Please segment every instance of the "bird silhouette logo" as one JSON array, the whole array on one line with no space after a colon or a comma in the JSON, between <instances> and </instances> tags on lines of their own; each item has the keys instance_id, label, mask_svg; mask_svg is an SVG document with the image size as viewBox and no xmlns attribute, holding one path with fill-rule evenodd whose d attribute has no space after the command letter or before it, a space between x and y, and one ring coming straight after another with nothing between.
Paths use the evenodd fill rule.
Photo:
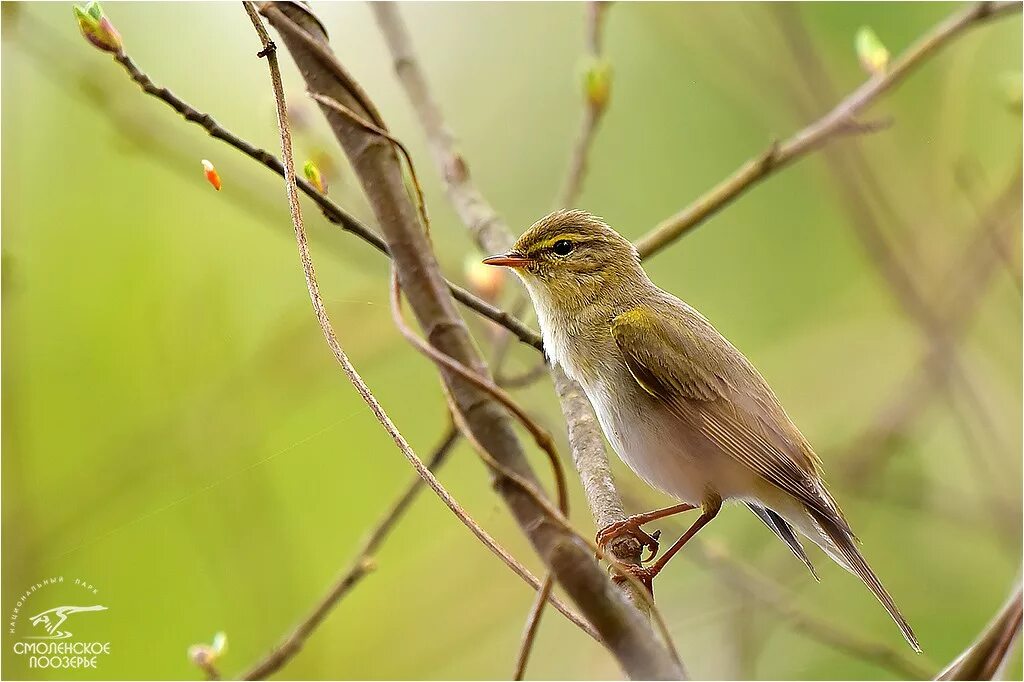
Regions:
<instances>
[{"instance_id":1,"label":"bird silhouette logo","mask_svg":"<svg viewBox=\"0 0 1024 682\"><path fill-rule=\"evenodd\" d=\"M33 626L40 626L49 634L27 637L31 639L65 639L73 636L70 631L60 629L70 614L88 611L97 611L106 610L107 607L101 605L85 606L69 606L54 607L29 618L30 622Z\"/></svg>"}]
</instances>

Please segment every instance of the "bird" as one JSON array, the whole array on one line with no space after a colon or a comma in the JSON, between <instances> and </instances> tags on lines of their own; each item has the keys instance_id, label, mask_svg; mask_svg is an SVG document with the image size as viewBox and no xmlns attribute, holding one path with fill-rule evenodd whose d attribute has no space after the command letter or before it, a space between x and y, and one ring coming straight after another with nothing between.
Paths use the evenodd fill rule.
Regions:
<instances>
[{"instance_id":1,"label":"bird","mask_svg":"<svg viewBox=\"0 0 1024 682\"><path fill-rule=\"evenodd\" d=\"M562 209L540 219L521 235L509 252L484 259L484 264L509 268L522 280L535 308L548 360L581 385L611 446L625 463L649 485L679 500L679 504L634 516L601 529L596 538L601 549L618 537L629 534L657 553L658 541L641 528L648 522L691 510L701 510L698 518L672 546L648 566L628 567L653 593L653 580L692 537L717 516L725 501L743 502L818 579L799 536L809 539L837 563L858 577L881 603L914 651L922 651L912 628L861 553L850 524L824 483L821 460L786 412L773 390L751 362L694 308L653 283L644 270L635 246L597 216L579 209Z\"/></svg>"}]
</instances>

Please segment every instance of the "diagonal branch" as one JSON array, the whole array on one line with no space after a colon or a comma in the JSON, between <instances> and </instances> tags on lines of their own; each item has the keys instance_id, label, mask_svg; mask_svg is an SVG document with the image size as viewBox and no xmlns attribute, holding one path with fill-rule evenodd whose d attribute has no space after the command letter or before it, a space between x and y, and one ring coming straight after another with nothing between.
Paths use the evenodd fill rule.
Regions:
<instances>
[{"instance_id":1,"label":"diagonal branch","mask_svg":"<svg viewBox=\"0 0 1024 682\"><path fill-rule=\"evenodd\" d=\"M433 97L414 50L411 38L397 6L392 3L372 3L372 8L392 56L395 71L422 126L436 165L444 181L447 196L480 248L489 253L505 252L512 245L514 237L503 220L483 196L472 181L466 160L457 149L455 136L445 123L440 107ZM583 483L589 507L597 527L601 528L626 518L620 496L615 488L600 432L592 408L579 387L557 367L552 367L551 372L567 424L569 441L575 465ZM637 541L626 536L608 548L615 561L640 565L641 547ZM646 601L643 594L631 593L632 601L642 608Z\"/></svg>"},{"instance_id":2,"label":"diagonal branch","mask_svg":"<svg viewBox=\"0 0 1024 682\"><path fill-rule=\"evenodd\" d=\"M455 501L415 453L365 384L341 347L320 295L314 266L309 249L299 203L289 126L282 82L276 56L276 48L251 4L245 1L244 5L264 46L259 55L267 59L276 103L288 202L303 270L314 311L329 347L348 378L420 476L463 522L490 548L501 557L511 559ZM326 601L322 602L288 639L265 660L251 671L252 677L261 677L271 673L282 665L300 648L303 641L322 620L340 597L333 594ZM350 585L344 578L337 588L339 592L349 589ZM529 580L535 587L541 585L537 579L527 573ZM360 568L354 575L366 572L365 562L360 562Z\"/></svg>"},{"instance_id":3,"label":"diagonal branch","mask_svg":"<svg viewBox=\"0 0 1024 682\"><path fill-rule=\"evenodd\" d=\"M845 652L861 660L870 661L907 679L926 679L929 675L928 670L895 648L883 642L870 639L838 625L832 620L806 611L797 606L795 596L778 583L752 569L727 553L723 548L709 541L704 541L697 544L698 551L693 555L697 561L713 572L717 579L749 595L774 611L794 629L837 650Z\"/></svg>"},{"instance_id":4,"label":"diagonal branch","mask_svg":"<svg viewBox=\"0 0 1024 682\"><path fill-rule=\"evenodd\" d=\"M993 250L992 241L1003 238L1004 233L1019 231L1019 218L1021 171L1019 165L1006 188L981 215L971 245L947 268L948 276L943 280L953 283L953 290L936 306L946 311L942 325L952 341L948 344L933 345L903 389L877 411L868 428L845 448L846 455L839 458L846 466L846 478L854 485L864 486L868 481L868 474L879 469L893 453L890 441L899 434L923 411L950 370L948 355L956 338L964 332L977 312L996 270L999 255Z\"/></svg>"},{"instance_id":5,"label":"diagonal branch","mask_svg":"<svg viewBox=\"0 0 1024 682\"><path fill-rule=\"evenodd\" d=\"M412 48L411 40L395 6L377 3L372 6L392 53L396 70L425 128L432 153L444 179L449 198L480 246L493 252L507 249L514 240L511 232L471 181L465 159L455 150L455 137L445 124L439 107L433 99ZM575 464L583 482L589 505L599 528L623 519L625 515L619 495L615 489L600 433L591 406L578 387L558 368L552 368L552 374L567 422L569 441ZM612 563L640 564L641 546L632 538L623 538L608 548ZM631 581L624 585L633 603L652 614L661 625L660 613L651 609L649 597L641 586ZM527 638L534 624L531 619L526 632Z\"/></svg>"},{"instance_id":6,"label":"diagonal branch","mask_svg":"<svg viewBox=\"0 0 1024 682\"><path fill-rule=\"evenodd\" d=\"M1022 593L1019 580L1009 600L986 627L975 642L933 679L939 680L993 680L1001 678L1022 628Z\"/></svg>"},{"instance_id":7,"label":"diagonal branch","mask_svg":"<svg viewBox=\"0 0 1024 682\"><path fill-rule=\"evenodd\" d=\"M198 110L183 100L168 88L156 85L147 74L138 67L126 52L122 52L114 57L143 91L168 105L186 120L201 127L212 137L226 143L284 178L284 167L276 157L242 138L220 124L209 114ZM389 255L386 243L380 236L302 178L296 178L297 187L318 205L328 221L355 235L385 255ZM498 309L455 284L446 282L455 300L510 331L517 339L540 350L544 349L539 335L513 316Z\"/></svg>"},{"instance_id":8,"label":"diagonal branch","mask_svg":"<svg viewBox=\"0 0 1024 682\"><path fill-rule=\"evenodd\" d=\"M399 160L391 143L321 104L323 112L361 182L387 242L403 290L431 345L478 374L486 375L486 369L456 311L406 189ZM494 485L546 565L597 630L626 673L632 677L678 678L683 672L640 613L622 598L594 559L588 547L551 518L545 508L506 477L492 470ZM290 3L263 4L261 11L278 31L312 92L334 99L383 130L388 130L379 113L332 53L321 25L302 5ZM458 375L443 371L442 376L459 413L463 414L472 433L503 467L532 483L536 481L504 410L490 396Z\"/></svg>"},{"instance_id":9,"label":"diagonal branch","mask_svg":"<svg viewBox=\"0 0 1024 682\"><path fill-rule=\"evenodd\" d=\"M848 132L861 132L855 118L883 95L900 83L906 76L954 39L985 20L1004 16L1021 11L1021 3L1013 0L998 2L981 2L959 11L935 27L891 63L887 70L870 78L820 119L813 122L783 142L773 144L758 157L747 162L731 175L681 211L663 221L635 243L642 257L650 257L677 239L693 230L762 180L819 148L834 138Z\"/></svg>"}]
</instances>

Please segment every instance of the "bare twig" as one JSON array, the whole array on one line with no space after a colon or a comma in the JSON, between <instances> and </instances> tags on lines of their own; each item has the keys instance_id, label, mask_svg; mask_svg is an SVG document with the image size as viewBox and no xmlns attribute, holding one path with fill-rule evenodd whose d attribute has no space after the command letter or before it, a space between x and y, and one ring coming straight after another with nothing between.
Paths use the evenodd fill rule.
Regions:
<instances>
[{"instance_id":1,"label":"bare twig","mask_svg":"<svg viewBox=\"0 0 1024 682\"><path fill-rule=\"evenodd\" d=\"M827 167L834 175L841 200L846 206L851 219L850 224L874 267L882 277L902 309L920 329L923 338L933 352L932 358L941 358L942 366L935 362L928 363L928 368L935 376L937 384L951 400L965 401L982 420L981 431L996 442L1000 431L986 410L979 394L971 381L940 308L929 301L924 287L919 284L906 257L901 258L895 251L884 234L866 192L871 191L878 203L887 204L886 196L856 144L844 148L834 147L823 152ZM796 13L789 9L781 26L787 34L787 43L814 99L829 101L833 87ZM981 451L983 457L974 459L979 464L973 470L986 475L987 479L978 483L998 490L999 484L994 465L984 458L985 453L1005 451L1005 447L1000 441L993 446L978 447L975 432L963 412L954 406L953 413L968 444L968 451ZM820 102L811 102L815 110Z\"/></svg>"},{"instance_id":2,"label":"bare twig","mask_svg":"<svg viewBox=\"0 0 1024 682\"><path fill-rule=\"evenodd\" d=\"M907 679L927 679L930 674L927 669L900 651L883 642L869 639L857 633L843 628L832 619L823 618L802 609L796 605L796 598L781 585L745 565L727 553L725 549L709 541L697 542L695 559L711 570L715 577L746 593L774 611L793 628L814 639L862 660L870 661Z\"/></svg>"},{"instance_id":3,"label":"bare twig","mask_svg":"<svg viewBox=\"0 0 1024 682\"><path fill-rule=\"evenodd\" d=\"M989 230L992 248L1008 273L1019 295L1024 293L1024 287L1020 265L1016 260L1020 255L1020 245L1016 243L1020 235L1020 231L1016 230L1011 234L1003 235L994 230ZM969 181L962 169L957 168L956 178L961 190L970 202L976 213L978 220L983 223L990 220L989 215L990 211L976 194L976 188L973 182ZM1021 169L1018 165L1014 180L1015 184L1004 192L1005 197L1012 201L1012 208L1019 212L1021 207ZM1022 155L1016 154L1018 159Z\"/></svg>"},{"instance_id":4,"label":"bare twig","mask_svg":"<svg viewBox=\"0 0 1024 682\"><path fill-rule=\"evenodd\" d=\"M368 131L380 136L389 141L402 155L409 170L410 176L416 195L418 212L429 234L429 219L427 214L424 193L413 163L411 155L405 145L398 139L385 130L361 117L350 109L346 107L336 100L315 92L309 92L310 96L320 104L329 108L345 116Z\"/></svg>"},{"instance_id":5,"label":"bare twig","mask_svg":"<svg viewBox=\"0 0 1024 682\"><path fill-rule=\"evenodd\" d=\"M697 227L763 179L822 146L838 133L849 132L857 117L880 97L900 83L914 69L947 44L970 28L988 19L1020 12L1022 3L1010 0L1003 2L981 2L958 12L936 26L890 64L887 70L870 78L823 117L810 124L783 142L773 144L758 157L747 162L731 175L678 213L664 220L635 243L642 257L649 257Z\"/></svg>"},{"instance_id":6,"label":"bare twig","mask_svg":"<svg viewBox=\"0 0 1024 682\"><path fill-rule=\"evenodd\" d=\"M320 296L314 267L308 246L299 203L283 87L276 57L276 50L262 26L262 21L247 1L244 5L264 45L261 55L267 58L276 102L288 199L305 278L315 313L328 344L346 375L377 418L418 473L455 514L493 551L529 582L539 588L539 581L515 563L456 502L414 452L380 405L347 357L340 345ZM280 667L301 647L301 643L323 618L334 602L324 604L301 627L285 644L254 669L257 678L266 675ZM586 624L576 619L577 623L587 631Z\"/></svg>"},{"instance_id":7,"label":"bare twig","mask_svg":"<svg viewBox=\"0 0 1024 682\"><path fill-rule=\"evenodd\" d=\"M1019 212L1021 172L1019 166L1011 177L1007 187L980 216L973 241L962 255L958 255L948 268L943 281L954 283L954 290L936 305L947 312L943 325L951 341L964 332L975 315L996 270L995 261L998 256L992 249L991 241L1003 238L1004 233L1019 231ZM928 404L949 368L947 357L951 344L932 346L903 389L879 409L866 430L844 449L846 455L840 458L847 466L847 479L854 484L866 484L870 471L877 471L892 454L891 440L906 429Z\"/></svg>"},{"instance_id":8,"label":"bare twig","mask_svg":"<svg viewBox=\"0 0 1024 682\"><path fill-rule=\"evenodd\" d=\"M491 396L500 403L525 427L548 458L556 484L557 512L552 511L552 515L562 515L560 522L569 530L575 533L568 519L568 496L566 479L552 438L511 396L487 377L472 370L460 362L433 347L415 334L405 321L400 302L401 290L397 275L394 271L391 280L391 307L393 320L402 335L420 352L435 362L442 368L457 374ZM499 461L492 458L487 462L502 474L511 478L521 478L515 471L505 471ZM544 495L534 491L535 502L541 505L549 505ZM533 483L523 478L520 483L524 488L533 489Z\"/></svg>"},{"instance_id":9,"label":"bare twig","mask_svg":"<svg viewBox=\"0 0 1024 682\"><path fill-rule=\"evenodd\" d=\"M562 525L567 531L576 535L580 542L587 544L596 555L601 553L594 542L578 534L569 521L545 500L535 486L504 466L493 457L473 434L461 413L456 409L450 393L446 388L445 393L452 416L464 436L487 464L516 486L536 500L538 504L546 509L553 520ZM653 598L636 576L629 572L623 572L622 577L645 596L650 615L654 618L665 644L677 665L682 665L670 636L668 628L659 611L654 607ZM427 349L426 354L440 361L439 357ZM610 557L612 564L621 568L614 558ZM421 351L430 347L419 345ZM462 372L469 372L465 367L461 367Z\"/></svg>"},{"instance_id":10,"label":"bare twig","mask_svg":"<svg viewBox=\"0 0 1024 682\"><path fill-rule=\"evenodd\" d=\"M263 679L282 667L288 660L296 654L309 636L341 600L375 568L373 556L386 539L423 488L424 480L417 475L375 525L357 554L352 564L331 587L306 618L276 647L263 659L243 675L243 679ZM432 473L445 461L449 452L458 440L458 430L451 425L426 465Z\"/></svg>"},{"instance_id":11,"label":"bare twig","mask_svg":"<svg viewBox=\"0 0 1024 682\"><path fill-rule=\"evenodd\" d=\"M554 472L559 493L559 509L554 508L534 484L497 460L475 436L454 401L451 392L442 384L452 417L465 437L492 471L527 494L548 513L549 518L590 548L597 557L601 552L594 542L579 534L566 516L567 502L564 474L550 438L515 402L508 394L486 377L478 374L461 363L435 349L417 336L406 323L401 312L399 283L393 272L391 302L393 318L396 326L415 348L444 368L453 371L491 395L516 416L533 435L537 443L548 455ZM666 624L653 604L653 599L636 576L625 570L622 577L645 596L650 612L655 619L664 641L676 663L681 665ZM536 630L536 623L531 627L529 622L519 655L520 664L525 665ZM529 620L539 622L539 611L545 600L537 598ZM611 557L613 565L623 567Z\"/></svg>"},{"instance_id":12,"label":"bare twig","mask_svg":"<svg viewBox=\"0 0 1024 682\"><path fill-rule=\"evenodd\" d=\"M495 382L503 387L509 389L523 388L532 384L540 378L549 373L550 369L546 361L542 359L537 361L535 365L518 375L510 376L498 376Z\"/></svg>"},{"instance_id":13,"label":"bare twig","mask_svg":"<svg viewBox=\"0 0 1024 682\"><path fill-rule=\"evenodd\" d=\"M396 5L392 3L373 3L372 8L392 56L397 75L422 126L437 168L444 181L448 198L481 249L491 253L503 252L513 244L514 238L506 224L473 183L464 157L457 151L455 136L446 125L440 107L433 97L414 50L411 38ZM551 371L567 423L570 447L576 467L583 481L589 507L598 529L626 518L619 495L615 488L598 425L591 406L578 387L556 366ZM641 546L634 538L622 537L608 548L610 555L620 563L640 564ZM631 600L640 608L645 608L647 594L630 589Z\"/></svg>"},{"instance_id":14,"label":"bare twig","mask_svg":"<svg viewBox=\"0 0 1024 682\"><path fill-rule=\"evenodd\" d=\"M505 406L533 436L538 446L547 454L556 484L558 512L563 517L567 529L575 533L568 520L568 495L565 474L550 435L545 431L502 389L487 378L473 372L459 362L435 349L418 337L406 323L401 309L400 290L397 274L393 270L391 288L391 306L393 319L398 329L415 348L438 364L440 368L453 371L488 393ZM553 576L547 573L533 603L521 643L514 675L515 679L522 679L537 632L543 611L553 586ZM501 469L500 464L487 452L488 463ZM536 500L542 506L548 504L541 494L535 494ZM515 472L501 471L500 474L516 478ZM528 481L520 481L521 485L528 489L532 487Z\"/></svg>"},{"instance_id":15,"label":"bare twig","mask_svg":"<svg viewBox=\"0 0 1024 682\"><path fill-rule=\"evenodd\" d=\"M585 4L586 20L586 42L588 62L585 78L585 105L577 137L574 144L567 174L555 208L573 207L581 192L591 148L600 123L607 108L611 84L611 70L603 58L603 40L604 19L611 3L600 0L591 0Z\"/></svg>"},{"instance_id":16,"label":"bare twig","mask_svg":"<svg viewBox=\"0 0 1024 682\"><path fill-rule=\"evenodd\" d=\"M207 645L198 645L207 650L192 655L193 662L203 673L206 679L212 681L218 681L222 679L220 672L212 657L208 657L208 652Z\"/></svg>"},{"instance_id":17,"label":"bare twig","mask_svg":"<svg viewBox=\"0 0 1024 682\"><path fill-rule=\"evenodd\" d=\"M404 291L432 346L481 375L487 373L449 296L429 244L405 190L400 164L391 144L343 116L320 105L334 133L353 165L388 243ZM533 498L501 476L495 476L494 485L548 567L595 628L628 675L639 677L679 677L682 672L640 614L623 600L589 552L587 546L556 523ZM311 90L334 99L382 129L388 130L379 113L332 53L321 25L304 6L288 3L263 4L261 11L279 32ZM443 377L459 414L464 414L471 431L504 467L533 482L534 477L502 407L473 384L450 372Z\"/></svg>"},{"instance_id":18,"label":"bare twig","mask_svg":"<svg viewBox=\"0 0 1024 682\"><path fill-rule=\"evenodd\" d=\"M975 642L933 679L940 680L991 680L1000 679L1016 642L1020 636L1022 625L1022 594L1019 580L1008 601L981 633Z\"/></svg>"},{"instance_id":19,"label":"bare twig","mask_svg":"<svg viewBox=\"0 0 1024 682\"><path fill-rule=\"evenodd\" d=\"M512 680L523 680L528 662L538 631L544 607L551 593L554 583L550 573L545 577L541 588L536 595L527 618L517 655Z\"/></svg>"},{"instance_id":20,"label":"bare twig","mask_svg":"<svg viewBox=\"0 0 1024 682\"><path fill-rule=\"evenodd\" d=\"M126 52L115 56L116 61L124 67L133 81L137 83L143 91L170 106L186 120L202 127L211 137L223 141L283 177L284 169L280 161L267 151L257 147L218 123L210 114L197 110L167 88L155 85L148 75L137 66ZM302 178L296 178L297 187L317 204L328 221L355 235L385 255L390 255L385 241L375 232L366 226ZM539 350L543 350L542 341L539 334L511 315L498 309L455 284L446 282L454 298L464 305L510 331L518 340Z\"/></svg>"}]
</instances>

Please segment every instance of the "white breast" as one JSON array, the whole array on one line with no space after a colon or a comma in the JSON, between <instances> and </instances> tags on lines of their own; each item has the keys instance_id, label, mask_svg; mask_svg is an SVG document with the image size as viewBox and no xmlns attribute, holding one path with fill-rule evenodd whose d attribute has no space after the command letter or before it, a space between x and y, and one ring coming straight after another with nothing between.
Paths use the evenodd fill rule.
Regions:
<instances>
[{"instance_id":1,"label":"white breast","mask_svg":"<svg viewBox=\"0 0 1024 682\"><path fill-rule=\"evenodd\" d=\"M583 387L594 408L606 436L619 457L646 483L684 502L700 504L710 484L708 466L702 466L701 453L693 451L692 444L676 420L663 412L651 401L638 392L625 399L614 399L611 389L602 381L597 381Z\"/></svg>"},{"instance_id":2,"label":"white breast","mask_svg":"<svg viewBox=\"0 0 1024 682\"><path fill-rule=\"evenodd\" d=\"M593 406L606 437L620 458L646 483L684 502L700 504L709 489L718 492L723 498L744 496L747 477L736 471L735 463L720 453L707 447L707 442L688 432L681 422L670 414L636 383L610 339L608 348L575 349L574 320L554 319L554 310L546 300L546 291L528 278L523 278L531 294L537 313L548 359L563 368L567 375L579 383ZM579 351L603 358L591 372L584 372L572 362Z\"/></svg>"},{"instance_id":3,"label":"white breast","mask_svg":"<svg viewBox=\"0 0 1024 682\"><path fill-rule=\"evenodd\" d=\"M551 363L561 366L571 378L579 381L574 372L570 362L570 336L564 329L559 331L564 325L555 323L553 306L547 301L547 292L545 288L536 285L531 278L521 277L531 296L538 317L546 355Z\"/></svg>"}]
</instances>

